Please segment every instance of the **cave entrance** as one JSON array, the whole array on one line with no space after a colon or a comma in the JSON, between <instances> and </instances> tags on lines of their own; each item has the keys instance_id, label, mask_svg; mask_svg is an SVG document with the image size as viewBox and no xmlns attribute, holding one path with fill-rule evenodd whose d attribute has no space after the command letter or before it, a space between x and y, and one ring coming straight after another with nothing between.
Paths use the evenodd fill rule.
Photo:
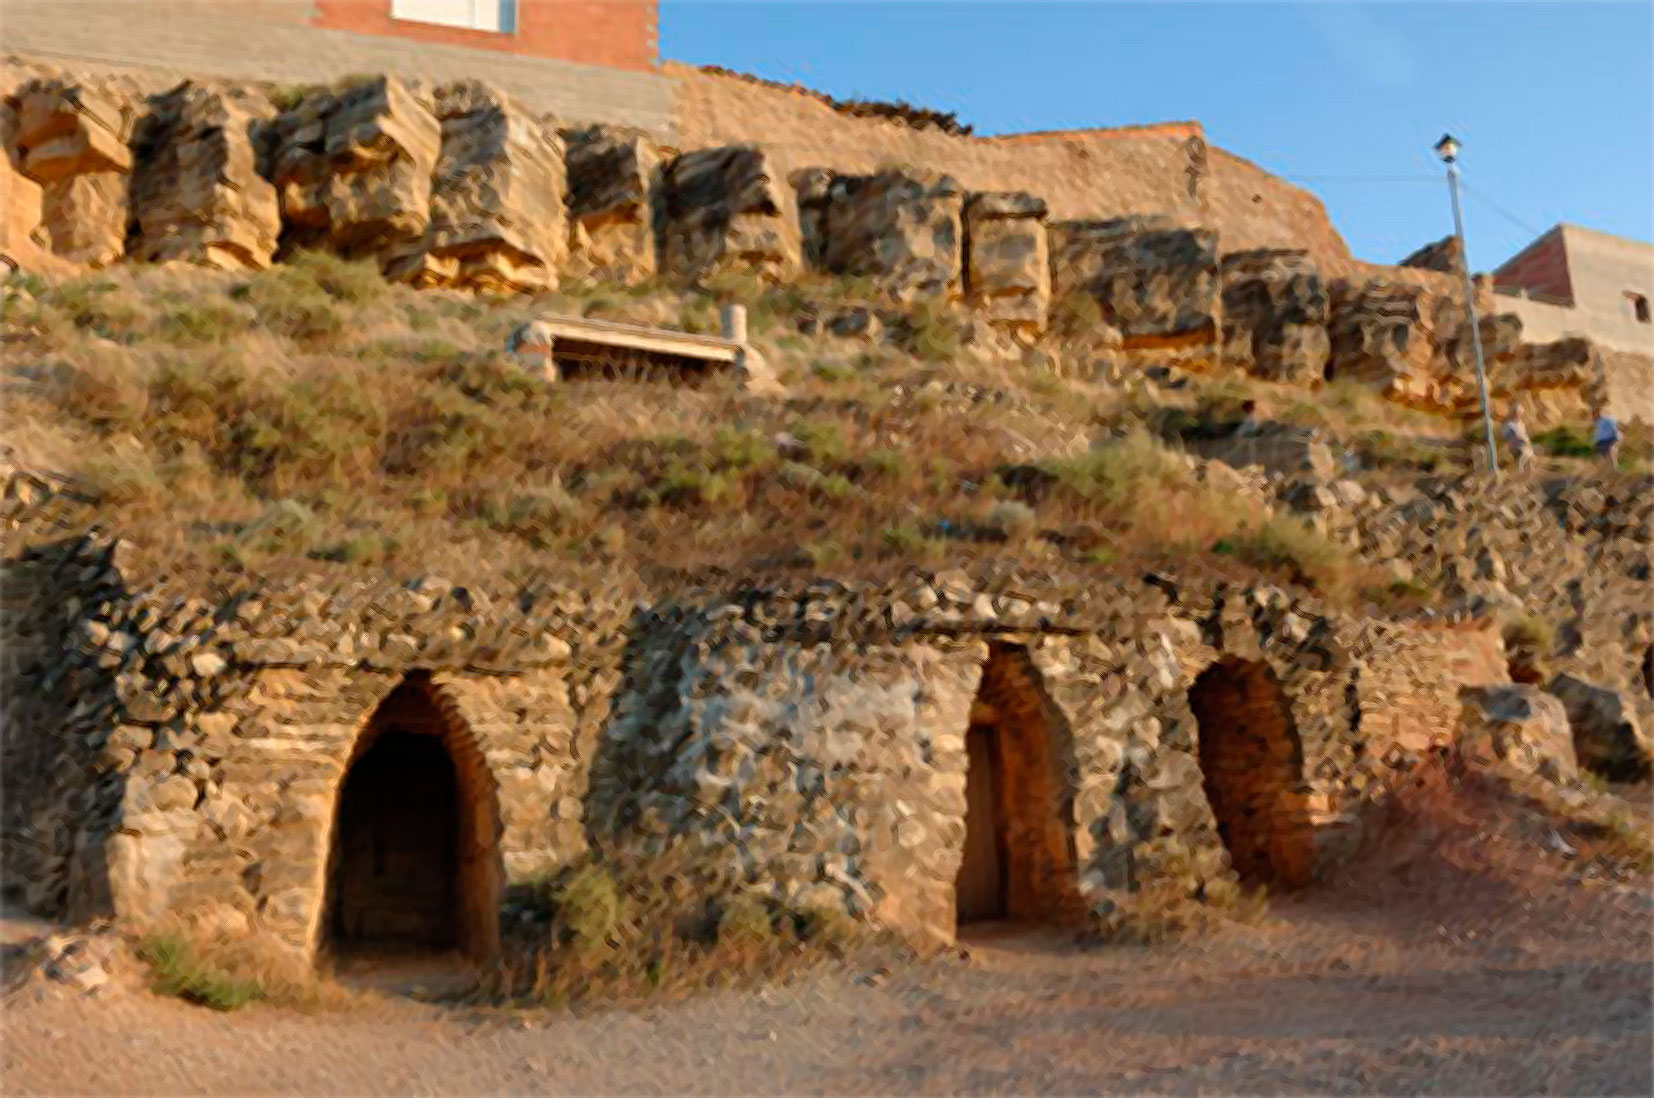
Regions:
<instances>
[{"instance_id":1,"label":"cave entrance","mask_svg":"<svg viewBox=\"0 0 1654 1098\"><path fill-rule=\"evenodd\" d=\"M1026 649L1016 645L993 644L966 730L966 805L964 851L956 883L956 914L958 924L993 921L1050 922L1071 916L1079 899L1072 842L1072 796L1067 792L1072 761L1064 724L1047 698Z\"/></svg>"},{"instance_id":2,"label":"cave entrance","mask_svg":"<svg viewBox=\"0 0 1654 1098\"><path fill-rule=\"evenodd\" d=\"M325 928L325 943L332 954L441 953L455 951L480 959L497 949L500 881L496 795L482 755L461 719L445 710L427 679L410 678L384 700L362 734L339 791L330 853Z\"/></svg>"},{"instance_id":3,"label":"cave entrance","mask_svg":"<svg viewBox=\"0 0 1654 1098\"><path fill-rule=\"evenodd\" d=\"M1293 887L1307 882L1313 862L1313 843L1303 771L1302 749L1287 696L1270 669L1261 662L1230 659L1215 664L1200 675L1190 690L1189 701L1199 726L1199 758L1205 792L1236 873L1243 882Z\"/></svg>"}]
</instances>

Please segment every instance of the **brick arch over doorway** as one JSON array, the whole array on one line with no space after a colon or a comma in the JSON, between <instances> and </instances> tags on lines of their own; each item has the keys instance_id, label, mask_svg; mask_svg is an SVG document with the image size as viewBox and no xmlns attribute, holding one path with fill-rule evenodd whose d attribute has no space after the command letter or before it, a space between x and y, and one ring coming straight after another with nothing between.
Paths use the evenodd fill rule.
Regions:
<instances>
[{"instance_id":1,"label":"brick arch over doorway","mask_svg":"<svg viewBox=\"0 0 1654 1098\"><path fill-rule=\"evenodd\" d=\"M1189 690L1189 702L1199 728L1199 758L1204 789L1235 871L1243 882L1293 886L1307 882L1313 865L1313 844L1302 750L1289 699L1273 671L1263 662L1228 658L1205 669Z\"/></svg>"},{"instance_id":2,"label":"brick arch over doorway","mask_svg":"<svg viewBox=\"0 0 1654 1098\"><path fill-rule=\"evenodd\" d=\"M499 841L501 831L497 789L480 746L455 705L427 675L414 672L379 704L357 737L337 792L331 827L320 948L325 953L356 949L457 950L480 960L498 951L498 922L503 874Z\"/></svg>"},{"instance_id":3,"label":"brick arch over doorway","mask_svg":"<svg viewBox=\"0 0 1654 1098\"><path fill-rule=\"evenodd\" d=\"M1052 922L1072 920L1081 908L1073 840L1072 747L1066 722L1048 698L1028 651L1021 645L994 643L990 648L966 733L966 825L963 855L955 888L958 923L997 920Z\"/></svg>"}]
</instances>

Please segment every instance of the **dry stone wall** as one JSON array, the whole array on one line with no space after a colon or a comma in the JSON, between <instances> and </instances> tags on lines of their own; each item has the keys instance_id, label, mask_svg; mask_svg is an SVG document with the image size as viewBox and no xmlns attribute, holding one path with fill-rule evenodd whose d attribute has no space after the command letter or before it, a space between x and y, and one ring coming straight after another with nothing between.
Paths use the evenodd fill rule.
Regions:
<instances>
[{"instance_id":1,"label":"dry stone wall","mask_svg":"<svg viewBox=\"0 0 1654 1098\"><path fill-rule=\"evenodd\" d=\"M422 698L459 770L470 830L461 883L472 922L591 851L631 859L673 856L709 886L759 889L800 910L829 909L887 925L918 940L952 937L966 820L964 736L974 724L994 723L1017 754L1006 766L1023 798L1006 806L1006 840L1016 845L1012 913L1077 926L1110 927L1144 903L1223 901L1236 882L1201 767L1201 740L1241 733L1197 720L1188 691L1206 669L1229 660L1265 668L1288 720L1291 810L1267 824L1303 851L1310 874L1344 849L1354 806L1389 773L1363 731L1395 697L1360 683L1426 681L1445 691L1454 672L1399 631L1362 630L1285 591L1147 583L1077 584L1055 577L916 575L880 587L834 583L649 597L645 593L455 588L441 582L243 581L213 596L132 575L119 543L97 534L52 538L52 509L33 505L7 569L5 633L8 675L29 688L8 693L4 733L6 885L38 911L144 920L179 914L314 953L328 942L340 788L387 698Z\"/></svg>"}]
</instances>

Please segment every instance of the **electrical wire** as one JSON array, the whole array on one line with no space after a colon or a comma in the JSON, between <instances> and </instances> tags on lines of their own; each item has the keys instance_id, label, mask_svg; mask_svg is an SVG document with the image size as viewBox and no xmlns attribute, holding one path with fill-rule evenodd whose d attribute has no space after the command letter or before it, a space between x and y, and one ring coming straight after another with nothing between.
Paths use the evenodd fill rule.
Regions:
<instances>
[{"instance_id":1,"label":"electrical wire","mask_svg":"<svg viewBox=\"0 0 1654 1098\"><path fill-rule=\"evenodd\" d=\"M1463 183L1461 178L1461 188L1466 195L1476 200L1482 205L1493 211L1535 238L1543 235L1545 231L1534 227L1502 207L1480 192Z\"/></svg>"}]
</instances>

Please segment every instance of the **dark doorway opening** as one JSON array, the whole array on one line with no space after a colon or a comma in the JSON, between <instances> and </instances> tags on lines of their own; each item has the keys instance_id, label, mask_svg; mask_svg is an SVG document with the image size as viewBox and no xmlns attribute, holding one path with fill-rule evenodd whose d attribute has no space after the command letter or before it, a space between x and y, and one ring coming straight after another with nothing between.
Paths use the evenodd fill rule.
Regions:
<instances>
[{"instance_id":1,"label":"dark doorway opening","mask_svg":"<svg viewBox=\"0 0 1654 1098\"><path fill-rule=\"evenodd\" d=\"M966 733L966 806L964 847L955 889L957 922L961 924L1001 920L1052 922L1070 918L1078 908L1078 886L1073 849L1071 775L1073 763L1066 727L1047 696L1027 651L1019 645L992 644Z\"/></svg>"},{"instance_id":2,"label":"dark doorway opening","mask_svg":"<svg viewBox=\"0 0 1654 1098\"><path fill-rule=\"evenodd\" d=\"M1007 885L1004 854L1001 847L1005 838L1000 813L1002 779L999 770L997 736L992 726L972 726L967 733L966 829L963 858L957 885L958 917L960 923L1005 918Z\"/></svg>"},{"instance_id":3,"label":"dark doorway opening","mask_svg":"<svg viewBox=\"0 0 1654 1098\"><path fill-rule=\"evenodd\" d=\"M425 676L414 675L385 698L364 730L340 787L333 825L323 923L324 951L331 954L440 954L456 950L479 960L497 951L501 879L497 795L483 755L467 728Z\"/></svg>"},{"instance_id":4,"label":"dark doorway opening","mask_svg":"<svg viewBox=\"0 0 1654 1098\"><path fill-rule=\"evenodd\" d=\"M1292 886L1307 882L1313 864L1313 841L1303 780L1303 755L1287 696L1266 664L1232 659L1215 664L1200 675L1188 695L1199 729L1199 758L1205 792L1237 875L1245 882Z\"/></svg>"},{"instance_id":5,"label":"dark doorway opening","mask_svg":"<svg viewBox=\"0 0 1654 1098\"><path fill-rule=\"evenodd\" d=\"M439 738L393 729L381 734L351 769L343 788L339 807L337 885L331 926L334 943L445 950L460 944L456 904L458 868L459 797L454 765Z\"/></svg>"}]
</instances>

